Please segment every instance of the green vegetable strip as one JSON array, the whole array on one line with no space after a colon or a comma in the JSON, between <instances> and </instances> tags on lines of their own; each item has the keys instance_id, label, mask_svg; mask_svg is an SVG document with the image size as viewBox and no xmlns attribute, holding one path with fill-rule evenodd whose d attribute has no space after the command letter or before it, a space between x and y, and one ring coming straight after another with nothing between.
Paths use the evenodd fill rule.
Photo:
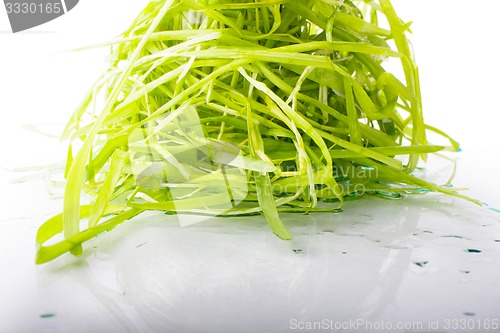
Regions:
<instances>
[{"instance_id":1,"label":"green vegetable strip","mask_svg":"<svg viewBox=\"0 0 500 333\"><path fill-rule=\"evenodd\" d=\"M102 123L107 115L111 110L126 82L126 78L130 75L132 68L130 65L122 74L118 80L118 84L114 88L103 111L97 120L71 166L68 177L65 193L63 220L63 229L65 237L69 238L77 234L79 230L80 212L79 214L80 203L81 182L83 178L85 168L85 164L92 149L93 141ZM157 27L174 2L174 0L166 1L164 6L151 25L132 56L129 62L133 63L138 59L143 48L147 42L149 36ZM81 246L76 246L71 249L71 253L77 255L81 254L82 250Z\"/></svg>"},{"instance_id":2,"label":"green vegetable strip","mask_svg":"<svg viewBox=\"0 0 500 333\"><path fill-rule=\"evenodd\" d=\"M122 170L129 155L122 150L116 149L111 159L110 168L103 185L99 190L96 200L96 202L90 215L88 224L89 228L96 226L98 222L103 215L106 209L113 194L113 192L121 176Z\"/></svg>"},{"instance_id":3,"label":"green vegetable strip","mask_svg":"<svg viewBox=\"0 0 500 333\"><path fill-rule=\"evenodd\" d=\"M253 177L255 181L256 191L259 203L266 218L273 232L280 238L284 240L290 240L291 236L289 232L283 224L278 214L272 193L271 182L267 173L253 172ZM253 158L259 158L259 151L263 153L263 149L262 142L258 128L254 122L251 109L247 109L249 141L251 145L251 149L250 153ZM250 79L243 70L241 73L248 79Z\"/></svg>"},{"instance_id":4,"label":"green vegetable strip","mask_svg":"<svg viewBox=\"0 0 500 333\"><path fill-rule=\"evenodd\" d=\"M346 101L346 105L348 117L349 125L349 134L351 143L355 144L358 146L362 146L363 144L360 131L359 124L358 115L355 104L354 100L354 96L351 82L345 78L344 82Z\"/></svg>"},{"instance_id":5,"label":"green vegetable strip","mask_svg":"<svg viewBox=\"0 0 500 333\"><path fill-rule=\"evenodd\" d=\"M82 243L107 231L111 230L119 224L143 212L143 210L137 209L130 209L126 211L120 212L124 207L108 207L108 212L104 215L117 214L116 216L94 227L85 230L56 244L45 246L41 246L47 241L51 239L63 230L63 215L59 214L48 220L39 230L37 234L37 248L36 263L41 264L52 260L65 253L81 246ZM80 218L88 217L93 206L82 206L80 210Z\"/></svg>"},{"instance_id":6,"label":"green vegetable strip","mask_svg":"<svg viewBox=\"0 0 500 333\"><path fill-rule=\"evenodd\" d=\"M427 142L426 138L420 98L420 94L418 86L418 73L415 66L402 61L402 63L406 78L406 82L409 90L416 96L416 101L412 103L411 109L413 125L413 139L415 144L426 144ZM405 34L405 27L401 22L389 0L380 0L381 7L389 22L392 32L393 37L399 52L404 55L409 59L413 59L410 49L408 41ZM415 154L411 154L410 159L409 170L411 171L415 168L418 161L418 156Z\"/></svg>"}]
</instances>

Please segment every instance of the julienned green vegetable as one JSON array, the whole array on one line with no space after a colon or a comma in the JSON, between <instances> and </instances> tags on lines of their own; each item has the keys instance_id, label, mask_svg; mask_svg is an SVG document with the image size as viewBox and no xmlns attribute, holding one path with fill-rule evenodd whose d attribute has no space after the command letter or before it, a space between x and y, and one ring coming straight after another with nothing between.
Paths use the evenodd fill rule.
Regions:
<instances>
[{"instance_id":1,"label":"julienned green vegetable","mask_svg":"<svg viewBox=\"0 0 500 333\"><path fill-rule=\"evenodd\" d=\"M361 197L365 194L399 197L403 193L435 191L461 197L452 189L429 183L411 175L419 160L446 147L427 143L426 132L432 131L449 139L453 151L459 145L440 131L424 123L417 70L406 35L409 28L396 14L389 0L259 0L156 0L149 4L120 38L111 43L112 65L90 90L72 117L63 136L71 141L66 172L67 179L63 213L48 220L40 227L37 237L37 263L47 262L69 251L76 255L82 253L82 243L147 210L227 216L263 213L275 234L282 239L291 239L290 234L279 218L278 212L337 211L345 199ZM383 63L389 59L400 62L405 77L399 78L384 70ZM82 190L95 198L92 204L82 205L80 199ZM50 240L62 232L65 238L57 242ZM80 148L74 156L71 147L78 143Z\"/></svg>"}]
</instances>

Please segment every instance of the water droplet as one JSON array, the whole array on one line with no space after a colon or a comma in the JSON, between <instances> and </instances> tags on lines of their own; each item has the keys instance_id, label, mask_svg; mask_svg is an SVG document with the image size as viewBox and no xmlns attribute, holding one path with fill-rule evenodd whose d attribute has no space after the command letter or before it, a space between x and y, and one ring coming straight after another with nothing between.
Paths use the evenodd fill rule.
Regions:
<instances>
[{"instance_id":1,"label":"water droplet","mask_svg":"<svg viewBox=\"0 0 500 333\"><path fill-rule=\"evenodd\" d=\"M379 190L375 191L375 196L381 197L387 199L402 199L403 197L404 196L400 193L396 192L391 192Z\"/></svg>"},{"instance_id":2,"label":"water droplet","mask_svg":"<svg viewBox=\"0 0 500 333\"><path fill-rule=\"evenodd\" d=\"M418 261L416 262L412 262L416 265L420 267L423 267L429 263L429 261Z\"/></svg>"},{"instance_id":3,"label":"water droplet","mask_svg":"<svg viewBox=\"0 0 500 333\"><path fill-rule=\"evenodd\" d=\"M357 198L363 196L363 192L361 191L359 192L353 192L348 194L344 196L346 199L350 199Z\"/></svg>"},{"instance_id":4,"label":"water droplet","mask_svg":"<svg viewBox=\"0 0 500 333\"><path fill-rule=\"evenodd\" d=\"M45 319L46 318L52 318L56 316L56 314L52 313L47 313L45 314L41 314L40 317Z\"/></svg>"},{"instance_id":5,"label":"water droplet","mask_svg":"<svg viewBox=\"0 0 500 333\"><path fill-rule=\"evenodd\" d=\"M419 190L414 190L406 191L407 193L412 194L424 194L432 192L431 190L425 189L417 189Z\"/></svg>"}]
</instances>

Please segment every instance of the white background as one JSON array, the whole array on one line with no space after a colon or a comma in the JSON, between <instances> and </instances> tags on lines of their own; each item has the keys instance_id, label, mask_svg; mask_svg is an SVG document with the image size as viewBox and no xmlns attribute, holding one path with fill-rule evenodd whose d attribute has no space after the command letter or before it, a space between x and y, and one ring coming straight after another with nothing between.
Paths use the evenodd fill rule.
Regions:
<instances>
[{"instance_id":1,"label":"white background","mask_svg":"<svg viewBox=\"0 0 500 333\"><path fill-rule=\"evenodd\" d=\"M50 200L42 180L8 186L12 179L35 173L13 173L0 170L0 296L0 331L35 332L98 331L105 328L109 331L182 331L190 320L191 331L245 331L244 326L272 330L284 330L292 316L308 319L329 318L337 312L342 320L364 317L374 320L429 321L463 318L466 311L477 313L474 319L489 320L499 313L498 274L499 245L491 241L500 238L497 215L467 203L438 196L409 198L403 202L362 201L354 203L336 221L334 234L318 239L294 217L286 217L297 240L285 246L270 235L262 219L244 226L209 224L188 230L162 224L158 216L114 231L107 240L92 242L100 251L87 254L84 265L67 257L51 266L33 267L34 235L37 227L49 215L60 211L60 201ZM498 158L500 71L498 60L498 16L500 2L493 0L394 0L393 4L403 20L414 20L412 40L420 69L425 118L427 122L447 132L462 144L454 186L471 188L465 193L500 209ZM59 53L65 50L110 40L127 26L147 1L83 0L68 14L42 26L17 34L11 34L4 7L0 7L0 167L15 168L59 162L64 158L66 146L53 139L29 131L30 125L49 133L57 133L89 86L105 68L105 49L71 53ZM482 257L470 258L463 250L472 246L483 249ZM315 216L311 221L315 231L326 231L325 221ZM135 245L146 242L156 245L137 253ZM423 270L411 263L420 260L431 262ZM301 258L288 250L299 246L303 251ZM38 315L56 312L56 317L42 320ZM448 239L446 235L460 235L465 239ZM352 256L345 259L340 253L346 249ZM458 272L470 269L473 273L461 276Z\"/></svg>"}]
</instances>

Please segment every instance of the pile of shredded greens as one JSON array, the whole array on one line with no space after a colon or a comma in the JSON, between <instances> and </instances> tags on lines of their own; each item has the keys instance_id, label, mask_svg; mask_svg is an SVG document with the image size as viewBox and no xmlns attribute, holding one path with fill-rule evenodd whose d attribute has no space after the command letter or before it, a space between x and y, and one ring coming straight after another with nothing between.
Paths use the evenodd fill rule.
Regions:
<instances>
[{"instance_id":1,"label":"pile of shredded greens","mask_svg":"<svg viewBox=\"0 0 500 333\"><path fill-rule=\"evenodd\" d=\"M389 0L152 0L123 35L111 43L111 66L90 90L70 120L64 135L71 143L68 155L63 213L50 219L40 227L37 237L37 263L47 262L69 251L77 256L82 250L82 243L147 210L193 214L197 216L236 216L263 213L274 233L283 240L292 238L280 219L279 212L339 211L344 200L371 195L398 197L405 193L435 191L461 197L450 187L431 184L412 175L420 159L444 149L458 151L458 144L439 130L424 123L417 70L407 37L409 26L399 18ZM449 140L450 147L429 145L425 135L431 131ZM384 69L386 62L399 64L400 75L391 74ZM94 198L93 204L82 205L80 195L84 192Z\"/></svg>"}]
</instances>

